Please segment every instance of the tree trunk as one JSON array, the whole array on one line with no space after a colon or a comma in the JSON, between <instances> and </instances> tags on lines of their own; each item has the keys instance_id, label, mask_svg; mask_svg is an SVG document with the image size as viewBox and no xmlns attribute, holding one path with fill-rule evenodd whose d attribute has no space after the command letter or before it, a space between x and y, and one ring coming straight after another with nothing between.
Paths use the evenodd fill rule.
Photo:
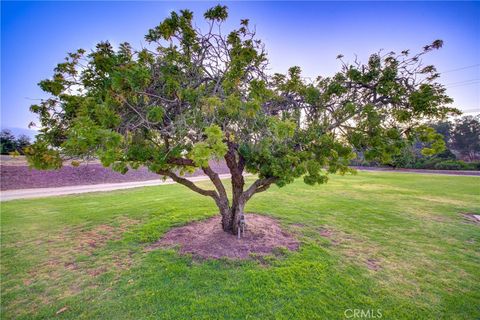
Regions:
<instances>
[{"instance_id":1,"label":"tree trunk","mask_svg":"<svg viewBox=\"0 0 480 320\"><path fill-rule=\"evenodd\" d=\"M169 170L156 170L158 174L169 177L176 182L181 184L202 195L213 198L219 209L222 219L222 229L227 232L237 235L244 212L245 204L255 193L262 192L268 189L271 184L276 181L275 177L262 178L255 181L248 189L244 191L245 183L243 173L245 166L245 162L242 156L235 151L235 147L232 143L228 143L230 149L225 156L226 163L229 168L231 173L232 191L232 205L230 206L228 195L218 174L213 171L209 165L201 168L210 179L214 185L216 190L210 190L201 188L187 178L182 177L176 173ZM194 162L190 159L176 158L171 158L169 163L181 166L194 166Z\"/></svg>"},{"instance_id":2,"label":"tree trunk","mask_svg":"<svg viewBox=\"0 0 480 320\"><path fill-rule=\"evenodd\" d=\"M232 233L233 231L232 227L233 221L233 217L231 208L228 206L224 207L220 207L220 213L222 217L222 228L225 232Z\"/></svg>"},{"instance_id":3,"label":"tree trunk","mask_svg":"<svg viewBox=\"0 0 480 320\"><path fill-rule=\"evenodd\" d=\"M246 199L244 196L244 187L245 183L243 175L244 165L244 160L241 155L236 152L235 145L229 142L228 145L229 149L225 156L226 163L231 173L232 193L232 205L226 210L220 210L222 214L222 226L224 231L237 235L240 221L243 215Z\"/></svg>"},{"instance_id":4,"label":"tree trunk","mask_svg":"<svg viewBox=\"0 0 480 320\"><path fill-rule=\"evenodd\" d=\"M241 218L244 213L244 208L245 204L242 202L230 207L224 208L220 208L220 212L222 216L222 227L224 231L236 235L238 234L239 227Z\"/></svg>"},{"instance_id":5,"label":"tree trunk","mask_svg":"<svg viewBox=\"0 0 480 320\"><path fill-rule=\"evenodd\" d=\"M246 201L243 195L244 191L244 179L242 173L237 170L232 170L232 180L231 178L232 186L232 203L231 207L225 208L221 208L220 210L222 214L222 226L224 231L236 235L238 234L239 224L243 214Z\"/></svg>"}]
</instances>

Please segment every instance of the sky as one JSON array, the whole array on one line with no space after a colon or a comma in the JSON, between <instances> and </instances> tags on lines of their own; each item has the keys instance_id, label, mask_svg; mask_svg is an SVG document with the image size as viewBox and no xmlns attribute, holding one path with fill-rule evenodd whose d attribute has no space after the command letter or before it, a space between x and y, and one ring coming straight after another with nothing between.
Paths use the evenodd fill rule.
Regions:
<instances>
[{"instance_id":1,"label":"sky","mask_svg":"<svg viewBox=\"0 0 480 320\"><path fill-rule=\"evenodd\" d=\"M115 45L125 41L130 42L133 47L141 48L146 32L167 17L171 11L187 8L194 12L195 24L204 28L203 12L218 3L229 6L229 17L224 30L238 26L240 19L249 18L251 25L255 25L258 36L264 41L270 61L271 72L286 72L290 66L297 65L302 67L304 77L328 76L334 74L340 67L336 55L343 54L346 60L353 61L355 54L365 62L369 55L382 49L388 52L409 49L415 52L436 39L444 39L444 47L427 55L423 61L427 64L434 64L442 74L439 81L447 86L447 93L455 99L454 106L468 113L480 113L480 2L266 2L154 2L115 2L111 1L95 2L50 1L46 2L1 1L1 128L14 128L17 132L27 128L29 121L36 121L35 115L29 113L29 106L39 99L48 97L36 86L39 81L52 76L54 66L63 60L67 53L80 48L90 50L100 41L107 40Z\"/></svg>"}]
</instances>

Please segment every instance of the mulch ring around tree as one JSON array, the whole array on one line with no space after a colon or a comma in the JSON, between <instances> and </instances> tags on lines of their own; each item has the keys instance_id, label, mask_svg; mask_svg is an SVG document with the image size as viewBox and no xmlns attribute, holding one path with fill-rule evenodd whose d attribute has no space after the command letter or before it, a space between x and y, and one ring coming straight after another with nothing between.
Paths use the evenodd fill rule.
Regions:
<instances>
[{"instance_id":1,"label":"mulch ring around tree","mask_svg":"<svg viewBox=\"0 0 480 320\"><path fill-rule=\"evenodd\" d=\"M272 254L276 248L286 248L292 251L299 249L299 242L290 234L282 230L278 222L274 219L266 216L255 214L245 214L246 225L245 234L239 239L234 235L224 232L221 226L221 219L220 215L204 220L192 223L185 226L175 228L169 231L158 241L149 247L149 250L179 246L179 252L182 254L190 254L196 257L211 259L229 258L232 259L248 259L251 255L262 256Z\"/></svg>"}]
</instances>

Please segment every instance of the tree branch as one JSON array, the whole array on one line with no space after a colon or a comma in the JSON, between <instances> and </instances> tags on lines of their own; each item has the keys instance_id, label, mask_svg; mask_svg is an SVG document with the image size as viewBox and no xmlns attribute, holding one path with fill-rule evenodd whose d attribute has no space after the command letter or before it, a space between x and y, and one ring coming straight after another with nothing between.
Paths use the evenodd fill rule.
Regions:
<instances>
[{"instance_id":1,"label":"tree branch","mask_svg":"<svg viewBox=\"0 0 480 320\"><path fill-rule=\"evenodd\" d=\"M265 178L256 180L243 194L242 196L245 201L248 201L255 193L262 192L268 189L272 183L274 183L277 179L277 177L268 177L270 178Z\"/></svg>"},{"instance_id":2,"label":"tree branch","mask_svg":"<svg viewBox=\"0 0 480 320\"><path fill-rule=\"evenodd\" d=\"M220 179L218 174L212 170L210 166L207 166L202 168L203 172L208 176L216 188L218 192L217 196L219 195L221 199L226 200L228 204L228 197L225 189L223 184ZM194 161L190 159L180 158L171 158L166 161L170 164L172 164L180 166L193 166L194 168L195 164Z\"/></svg>"},{"instance_id":3,"label":"tree branch","mask_svg":"<svg viewBox=\"0 0 480 320\"><path fill-rule=\"evenodd\" d=\"M227 193L223 184L220 179L218 174L212 170L210 166L206 166L208 167L203 167L202 169L204 172L210 179L216 188L220 197L224 202L225 200L228 206L228 198Z\"/></svg>"},{"instance_id":4,"label":"tree branch","mask_svg":"<svg viewBox=\"0 0 480 320\"><path fill-rule=\"evenodd\" d=\"M185 178L181 177L174 173L170 171L166 170L158 170L157 173L158 174L170 177L173 180L178 183L183 185L200 194L205 196L209 196L215 199L217 202L219 198L217 193L213 190L206 190L201 188L196 185L191 181Z\"/></svg>"},{"instance_id":5,"label":"tree branch","mask_svg":"<svg viewBox=\"0 0 480 320\"><path fill-rule=\"evenodd\" d=\"M190 159L180 158L170 158L166 161L170 164L172 164L180 166L190 166L195 167L195 165L194 161Z\"/></svg>"}]
</instances>

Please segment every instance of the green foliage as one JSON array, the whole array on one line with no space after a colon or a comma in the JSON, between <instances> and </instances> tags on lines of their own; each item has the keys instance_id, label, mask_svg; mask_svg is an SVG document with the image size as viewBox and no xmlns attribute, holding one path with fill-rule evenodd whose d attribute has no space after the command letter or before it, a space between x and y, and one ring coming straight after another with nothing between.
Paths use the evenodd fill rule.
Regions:
<instances>
[{"instance_id":1,"label":"green foliage","mask_svg":"<svg viewBox=\"0 0 480 320\"><path fill-rule=\"evenodd\" d=\"M218 5L208 10L207 10L204 15L205 19L212 20L220 21L224 21L227 19L228 15L227 7L225 6Z\"/></svg>"},{"instance_id":2,"label":"green foliage","mask_svg":"<svg viewBox=\"0 0 480 320\"><path fill-rule=\"evenodd\" d=\"M296 122L292 121L291 119L281 120L277 118L269 118L269 125L272 132L276 138L281 140L294 137L295 132L297 126Z\"/></svg>"},{"instance_id":3,"label":"green foliage","mask_svg":"<svg viewBox=\"0 0 480 320\"><path fill-rule=\"evenodd\" d=\"M428 156L434 155L441 152L445 150L445 142L442 135L436 132L437 131L433 128L425 126L421 126L417 131L419 141L425 143L430 143L430 147L426 147L421 150L423 155Z\"/></svg>"},{"instance_id":4,"label":"green foliage","mask_svg":"<svg viewBox=\"0 0 480 320\"><path fill-rule=\"evenodd\" d=\"M208 161L213 158L218 159L222 158L227 151L227 145L223 142L224 138L224 135L220 127L216 125L212 125L204 130L207 139L203 142L199 142L194 145L188 157L193 160L198 167L204 167L208 166Z\"/></svg>"},{"instance_id":5,"label":"green foliage","mask_svg":"<svg viewBox=\"0 0 480 320\"><path fill-rule=\"evenodd\" d=\"M165 112L165 110L160 106L154 106L148 111L147 115L147 119L152 122L155 123L161 122L163 119Z\"/></svg>"},{"instance_id":6,"label":"green foliage","mask_svg":"<svg viewBox=\"0 0 480 320\"><path fill-rule=\"evenodd\" d=\"M58 151L49 147L47 143L41 141L37 141L36 143L32 145L25 148L25 154L27 158L29 165L36 168L44 170L52 170L60 168L62 165L62 160Z\"/></svg>"},{"instance_id":7,"label":"green foliage","mask_svg":"<svg viewBox=\"0 0 480 320\"><path fill-rule=\"evenodd\" d=\"M220 98L216 96L210 96L212 97L207 97L202 100L202 109L205 113L209 114L213 114L217 108L221 107L222 106L222 102Z\"/></svg>"},{"instance_id":8,"label":"green foliage","mask_svg":"<svg viewBox=\"0 0 480 320\"><path fill-rule=\"evenodd\" d=\"M140 64L133 64L129 66L120 67L117 71L113 73L111 81L112 81L112 90L117 91L121 93L131 91L135 92L144 89L149 83L151 79L150 70L144 66Z\"/></svg>"},{"instance_id":9,"label":"green foliage","mask_svg":"<svg viewBox=\"0 0 480 320\"><path fill-rule=\"evenodd\" d=\"M435 163L434 167L435 169L444 170L480 170L480 168L479 163L467 163L463 161L459 160L445 160L447 161L442 161Z\"/></svg>"},{"instance_id":10,"label":"green foliage","mask_svg":"<svg viewBox=\"0 0 480 320\"><path fill-rule=\"evenodd\" d=\"M439 93L434 86L427 84L422 84L417 91L413 92L410 96L409 101L412 107L413 115L419 114L422 115L429 115L433 112L436 112L436 107L438 103L442 103L447 104L453 102L453 100L443 96L438 94Z\"/></svg>"},{"instance_id":11,"label":"green foliage","mask_svg":"<svg viewBox=\"0 0 480 320\"><path fill-rule=\"evenodd\" d=\"M472 117L466 116L455 120L435 122L420 126L414 131L410 132L409 138L403 140L403 145L398 154L394 155L390 161L384 164L395 167L406 168L433 169L447 169L458 170L462 169L469 170L476 170L476 163L471 164L461 161L456 161L457 155L471 161L476 159L477 155L476 146L479 139L475 126L478 122ZM456 143L455 137L464 142L464 144ZM367 165L378 165L375 163L367 163ZM362 163L355 162L357 165Z\"/></svg>"},{"instance_id":12,"label":"green foliage","mask_svg":"<svg viewBox=\"0 0 480 320\"><path fill-rule=\"evenodd\" d=\"M393 157L392 161L387 165L397 168L421 169L438 170L480 170L480 162L466 162L461 160L457 160L454 154L450 152L443 152L434 156L430 156L426 157L421 154L416 153L416 148L406 148L398 155ZM361 166L366 166L375 167L379 165L378 163L358 160L352 162L352 165Z\"/></svg>"},{"instance_id":13,"label":"green foliage","mask_svg":"<svg viewBox=\"0 0 480 320\"><path fill-rule=\"evenodd\" d=\"M452 125L451 123L452 129L450 135L450 144L453 149L458 151L461 155L470 160L477 158L480 153L480 115L475 116L477 117L466 116L456 120Z\"/></svg>"},{"instance_id":14,"label":"green foliage","mask_svg":"<svg viewBox=\"0 0 480 320\"><path fill-rule=\"evenodd\" d=\"M94 150L98 147L101 138L99 134L100 129L90 118L86 117L76 119L78 120L75 123L68 131L67 139L62 146L72 154L76 156L82 156L86 154L93 154Z\"/></svg>"},{"instance_id":15,"label":"green foliage","mask_svg":"<svg viewBox=\"0 0 480 320\"><path fill-rule=\"evenodd\" d=\"M311 185L315 185L316 183L321 184L327 182L328 178L329 177L324 174L322 174L322 167L318 162L314 161L311 161L307 162L306 167L307 175L304 176L304 182L307 184Z\"/></svg>"}]
</instances>

